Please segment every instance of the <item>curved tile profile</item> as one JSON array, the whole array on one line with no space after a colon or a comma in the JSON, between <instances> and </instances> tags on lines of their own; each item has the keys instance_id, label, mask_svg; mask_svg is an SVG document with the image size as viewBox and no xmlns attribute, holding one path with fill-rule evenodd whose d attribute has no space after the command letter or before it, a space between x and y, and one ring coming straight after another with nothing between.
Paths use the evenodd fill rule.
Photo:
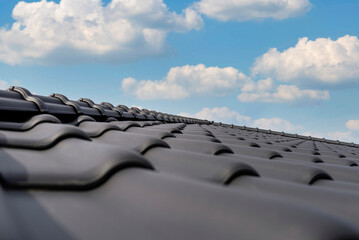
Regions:
<instances>
[{"instance_id":1,"label":"curved tile profile","mask_svg":"<svg viewBox=\"0 0 359 240\"><path fill-rule=\"evenodd\" d=\"M355 225L351 224L334 214L283 199L275 198L270 195L266 196L262 194L239 189L233 189L151 172L134 169L113 175L110 180L100 187L89 191L76 192L52 191L31 191L31 195L25 191L0 192L1 206L6 206L5 210L17 213L12 215L0 214L0 222L7 223L5 231L1 231L1 238L8 239L9 231L19 231L31 239L46 239L48 229L54 229L52 224L56 223L70 236L74 236L78 239L111 239L121 237L128 239L146 239L150 240L167 239L179 240L184 239L192 239L194 235L198 239L221 239L225 240L236 239L265 239L272 240L283 239L300 240L304 239L313 240L335 240L358 239L359 235ZM42 210L47 210L53 221L45 223L43 215L33 209L36 202ZM20 223L26 224L26 230L20 228ZM52 233L57 234L58 229Z\"/></svg>"},{"instance_id":2,"label":"curved tile profile","mask_svg":"<svg viewBox=\"0 0 359 240\"><path fill-rule=\"evenodd\" d=\"M101 105L105 106L111 110L116 112L118 113L120 117L124 117L123 112L121 110L110 103L106 102L102 102Z\"/></svg>"},{"instance_id":3,"label":"curved tile profile","mask_svg":"<svg viewBox=\"0 0 359 240\"><path fill-rule=\"evenodd\" d=\"M106 122L109 122L118 121L116 118L112 117L107 117L106 120Z\"/></svg>"},{"instance_id":4,"label":"curved tile profile","mask_svg":"<svg viewBox=\"0 0 359 240\"><path fill-rule=\"evenodd\" d=\"M168 143L170 147L175 149L180 150L195 152L208 154L213 155L218 155L224 153L233 153L233 151L227 146L219 143L206 141L192 140L187 139L171 138L166 138L164 141Z\"/></svg>"},{"instance_id":5,"label":"curved tile profile","mask_svg":"<svg viewBox=\"0 0 359 240\"><path fill-rule=\"evenodd\" d=\"M315 167L320 165L314 165L314 163L297 162L282 160L276 160L276 159L269 161L266 159L233 154L224 154L224 156L236 159L239 161L246 163L254 167L260 176L267 178L310 185L319 180L331 180L333 179L331 175L320 167Z\"/></svg>"},{"instance_id":6,"label":"curved tile profile","mask_svg":"<svg viewBox=\"0 0 359 240\"><path fill-rule=\"evenodd\" d=\"M149 127L154 128L159 128L166 129L166 130L171 132L172 133L182 133L182 131L185 126L183 123L166 123L168 124L163 124L152 126Z\"/></svg>"},{"instance_id":7,"label":"curved tile profile","mask_svg":"<svg viewBox=\"0 0 359 240\"><path fill-rule=\"evenodd\" d=\"M259 176L255 169L249 165L233 159L217 156L210 156L206 154L201 154L192 152L163 148L153 148L145 153L145 157L152 163L159 172L171 173L185 177L223 184L227 184L236 178L244 175L255 176Z\"/></svg>"},{"instance_id":8,"label":"curved tile profile","mask_svg":"<svg viewBox=\"0 0 359 240\"><path fill-rule=\"evenodd\" d=\"M126 130L126 132L133 133L143 134L146 135L161 139L168 138L166 137L171 137L175 138L176 136L173 134L169 132L161 130L150 129L146 128L135 127L131 127Z\"/></svg>"},{"instance_id":9,"label":"curved tile profile","mask_svg":"<svg viewBox=\"0 0 359 240\"><path fill-rule=\"evenodd\" d=\"M4 149L0 150L1 161L0 166L1 172L0 176L2 185L7 188L38 188L78 190L92 189L100 185L114 173L123 169L136 167L137 168L153 169L152 165L145 159L136 153L120 147L84 141L76 139L67 139L50 149L42 151L26 150Z\"/></svg>"},{"instance_id":10,"label":"curved tile profile","mask_svg":"<svg viewBox=\"0 0 359 240\"><path fill-rule=\"evenodd\" d=\"M47 122L48 123L61 123L61 121L57 118L54 116L47 114L43 114L39 115L36 115L32 117L32 118L25 122L17 123L19 122L0 122L0 129L4 130L21 131L26 131L31 129L38 125L38 124Z\"/></svg>"},{"instance_id":11,"label":"curved tile profile","mask_svg":"<svg viewBox=\"0 0 359 240\"><path fill-rule=\"evenodd\" d=\"M83 122L88 121L93 122L97 121L95 119L89 116L85 115L81 115L79 116L69 124L77 126Z\"/></svg>"},{"instance_id":12,"label":"curved tile profile","mask_svg":"<svg viewBox=\"0 0 359 240\"><path fill-rule=\"evenodd\" d=\"M348 166L358 166L358 162L357 164L356 160L347 158L338 158L327 156L321 156L321 158L325 163L341 165Z\"/></svg>"},{"instance_id":13,"label":"curved tile profile","mask_svg":"<svg viewBox=\"0 0 359 240\"><path fill-rule=\"evenodd\" d=\"M232 149L235 154L246 156L262 158L267 159L282 158L283 156L279 153L276 151L254 147L249 147L236 145L230 144L226 144L228 147Z\"/></svg>"},{"instance_id":14,"label":"curved tile profile","mask_svg":"<svg viewBox=\"0 0 359 240\"><path fill-rule=\"evenodd\" d=\"M226 178L224 179L224 183L225 185L229 185L231 182L244 176L260 177L260 176L256 170L251 167L249 168L241 166L237 166L239 167L234 167L228 174Z\"/></svg>"},{"instance_id":15,"label":"curved tile profile","mask_svg":"<svg viewBox=\"0 0 359 240\"><path fill-rule=\"evenodd\" d=\"M0 147L24 148L31 149L44 149L49 148L53 146L60 141L67 138L77 138L86 140L90 140L89 136L83 131L77 127L71 125L59 124L43 123L36 126L30 130L24 132L20 132L0 130Z\"/></svg>"},{"instance_id":16,"label":"curved tile profile","mask_svg":"<svg viewBox=\"0 0 359 240\"><path fill-rule=\"evenodd\" d=\"M179 128L174 126L169 126L173 124L164 124L162 125L158 125L146 126L145 128L157 130L163 130L174 134L177 133L182 134L182 132Z\"/></svg>"},{"instance_id":17,"label":"curved tile profile","mask_svg":"<svg viewBox=\"0 0 359 240\"><path fill-rule=\"evenodd\" d=\"M142 127L136 122L132 121L120 121L116 122L113 122L111 123L117 126L123 131L125 131L130 128L135 127L140 127L138 128Z\"/></svg>"},{"instance_id":18,"label":"curved tile profile","mask_svg":"<svg viewBox=\"0 0 359 240\"><path fill-rule=\"evenodd\" d=\"M146 135L134 133L130 133L117 131L108 131L97 138L93 139L95 142L104 143L127 148L138 152L143 154L150 149L156 147L171 148L166 142L156 138Z\"/></svg>"},{"instance_id":19,"label":"curved tile profile","mask_svg":"<svg viewBox=\"0 0 359 240\"><path fill-rule=\"evenodd\" d=\"M291 160L295 160L307 162L311 162L320 163L324 162L321 156L314 155L301 153L294 152L290 152L278 151L283 158L286 159Z\"/></svg>"},{"instance_id":20,"label":"curved tile profile","mask_svg":"<svg viewBox=\"0 0 359 240\"><path fill-rule=\"evenodd\" d=\"M96 122L86 121L79 124L79 128L85 132L89 137L93 138L98 137L104 133L111 130L122 131L121 128L114 124L103 122Z\"/></svg>"},{"instance_id":21,"label":"curved tile profile","mask_svg":"<svg viewBox=\"0 0 359 240\"><path fill-rule=\"evenodd\" d=\"M309 176L310 182L309 180L308 184L311 185L315 183L320 180L330 180L330 181L334 179L326 172L322 170L316 170L318 171L313 171Z\"/></svg>"},{"instance_id":22,"label":"curved tile profile","mask_svg":"<svg viewBox=\"0 0 359 240\"><path fill-rule=\"evenodd\" d=\"M175 134L176 138L185 139L196 140L205 141L221 143L217 138L207 136L199 135L187 134L187 133L185 134Z\"/></svg>"},{"instance_id":23,"label":"curved tile profile","mask_svg":"<svg viewBox=\"0 0 359 240\"><path fill-rule=\"evenodd\" d=\"M240 146L251 147L256 147L261 148L261 147L258 143L250 141L241 140L233 139L219 138L223 144L228 144Z\"/></svg>"},{"instance_id":24,"label":"curved tile profile","mask_svg":"<svg viewBox=\"0 0 359 240\"><path fill-rule=\"evenodd\" d=\"M203 136L214 137L212 133L207 131L199 131L191 130L187 130L187 128L183 129L185 130L182 130L183 133L188 134Z\"/></svg>"},{"instance_id":25,"label":"curved tile profile","mask_svg":"<svg viewBox=\"0 0 359 240\"><path fill-rule=\"evenodd\" d=\"M11 91L13 91L18 93L22 96L24 100L35 103L41 113L48 113L48 109L46 105L41 99L36 97L31 94L31 92L24 88L13 86L8 89Z\"/></svg>"},{"instance_id":26,"label":"curved tile profile","mask_svg":"<svg viewBox=\"0 0 359 240\"><path fill-rule=\"evenodd\" d=\"M144 127L149 126L158 125L154 123L156 122L150 121L138 121L137 123L141 126L139 127Z\"/></svg>"},{"instance_id":27,"label":"curved tile profile","mask_svg":"<svg viewBox=\"0 0 359 240\"><path fill-rule=\"evenodd\" d=\"M61 100L61 102L65 105L70 106L75 110L77 114L83 114L83 113L82 109L80 105L73 101L71 101L65 96L61 94L56 94L54 93L49 96L51 97L56 98L60 100Z\"/></svg>"},{"instance_id":28,"label":"curved tile profile","mask_svg":"<svg viewBox=\"0 0 359 240\"><path fill-rule=\"evenodd\" d=\"M355 167L345 166L340 165L330 164L323 163L323 164L316 165L319 166L319 167L330 174L334 180L348 182L359 184L359 168Z\"/></svg>"},{"instance_id":29,"label":"curved tile profile","mask_svg":"<svg viewBox=\"0 0 359 240\"><path fill-rule=\"evenodd\" d=\"M101 115L105 115L105 112L101 105L98 105L94 103L91 99L85 98L81 98L77 101L82 102L83 102L89 105L89 107L96 109Z\"/></svg>"}]
</instances>

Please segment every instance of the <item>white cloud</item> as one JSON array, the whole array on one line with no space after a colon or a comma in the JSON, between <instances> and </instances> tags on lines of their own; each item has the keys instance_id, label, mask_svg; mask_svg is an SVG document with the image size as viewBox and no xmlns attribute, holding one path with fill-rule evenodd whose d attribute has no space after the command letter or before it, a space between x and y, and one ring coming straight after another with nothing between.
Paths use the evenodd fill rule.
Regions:
<instances>
[{"instance_id":1,"label":"white cloud","mask_svg":"<svg viewBox=\"0 0 359 240\"><path fill-rule=\"evenodd\" d=\"M351 131L320 132L318 131L306 131L302 125L295 124L287 120L280 118L276 117L270 118L262 118L253 120L251 117L239 114L238 112L232 110L227 107L216 107L212 108L204 108L198 112L194 114L186 113L182 112L177 115L183 116L190 117L212 121L243 126L243 125L248 126L257 127L261 129L277 131L281 132L294 133L305 136L309 136L334 140L338 140L346 142L354 142L359 143L359 135L358 135ZM356 127L359 127L359 120L357 124ZM354 130L359 130L359 129L352 129Z\"/></svg>"},{"instance_id":2,"label":"white cloud","mask_svg":"<svg viewBox=\"0 0 359 240\"><path fill-rule=\"evenodd\" d=\"M62 0L58 3L42 0L38 2L27 3L20 1L13 10L14 23L9 30L5 28L0 29L0 61L10 64L16 64L37 62L42 63L53 62L58 63L95 61L110 62L125 62L150 56L157 56L164 53L166 46L166 33L171 32L184 32L194 29L200 29L204 23L195 9L187 8L180 14L170 12L162 0L113 0L108 4L104 6L101 0Z\"/></svg>"},{"instance_id":3,"label":"white cloud","mask_svg":"<svg viewBox=\"0 0 359 240\"><path fill-rule=\"evenodd\" d=\"M337 140L347 142L352 142L359 143L359 137L354 135L353 132L349 131L341 131L329 132L325 133L317 131L307 131L301 134L305 136L310 136L320 138L324 138L332 140Z\"/></svg>"},{"instance_id":4,"label":"white cloud","mask_svg":"<svg viewBox=\"0 0 359 240\"><path fill-rule=\"evenodd\" d=\"M195 4L199 11L209 17L222 21L227 21L231 20L240 21L244 21L256 19L260 19L271 18L279 20L297 16L302 14L306 12L311 8L311 3L307 0L202 0Z\"/></svg>"},{"instance_id":5,"label":"white cloud","mask_svg":"<svg viewBox=\"0 0 359 240\"><path fill-rule=\"evenodd\" d=\"M306 131L304 132L300 135L306 136L310 136L318 138L328 138L327 133L323 133L318 131Z\"/></svg>"},{"instance_id":6,"label":"white cloud","mask_svg":"<svg viewBox=\"0 0 359 240\"><path fill-rule=\"evenodd\" d=\"M263 118L255 120L252 124L254 126L263 129L270 129L276 131L281 131L295 133L301 132L305 129L300 125L295 125L286 120L279 118L276 117L272 118Z\"/></svg>"},{"instance_id":7,"label":"white cloud","mask_svg":"<svg viewBox=\"0 0 359 240\"><path fill-rule=\"evenodd\" d=\"M313 90L309 89L301 90L297 86L291 85L279 85L277 88L273 89L273 81L269 78L267 79L258 81L258 83L250 83L246 85L242 88L242 93L237 96L238 100L242 102L292 102L296 101L297 102L301 101L302 102L326 100L330 98L329 91Z\"/></svg>"},{"instance_id":8,"label":"white cloud","mask_svg":"<svg viewBox=\"0 0 359 240\"><path fill-rule=\"evenodd\" d=\"M202 64L193 66L189 65L171 68L164 79L152 81L150 80L144 80L138 81L132 78L125 78L122 82L122 87L125 93L130 93L134 94L141 99L181 99L195 95L202 95L206 94L219 96L233 93L245 84L251 80L236 69L232 67L221 68L217 67L207 67Z\"/></svg>"},{"instance_id":9,"label":"white cloud","mask_svg":"<svg viewBox=\"0 0 359 240\"><path fill-rule=\"evenodd\" d=\"M5 81L0 79L0 89L3 90L7 89L9 86L8 82Z\"/></svg>"},{"instance_id":10,"label":"white cloud","mask_svg":"<svg viewBox=\"0 0 359 240\"><path fill-rule=\"evenodd\" d=\"M242 92L251 92L255 91L260 92L268 91L272 89L274 84L273 80L270 78L266 78L268 79L259 80L257 83L251 80L252 81L249 81L241 88Z\"/></svg>"},{"instance_id":11,"label":"white cloud","mask_svg":"<svg viewBox=\"0 0 359 240\"><path fill-rule=\"evenodd\" d=\"M297 80L304 81L309 79L312 83L315 80L322 83L333 84L359 79L359 39L355 36L346 35L334 41L329 38L319 38L313 41L309 40L306 37L300 38L295 47L292 47L281 52L274 48L271 49L266 53L257 59L252 69L252 73L273 77L280 81L290 81Z\"/></svg>"},{"instance_id":12,"label":"white cloud","mask_svg":"<svg viewBox=\"0 0 359 240\"><path fill-rule=\"evenodd\" d=\"M359 131L359 120L349 120L348 122L347 120L346 127L350 130L355 131Z\"/></svg>"},{"instance_id":13,"label":"white cloud","mask_svg":"<svg viewBox=\"0 0 359 240\"><path fill-rule=\"evenodd\" d=\"M243 116L236 112L229 109L230 108L224 107L217 107L213 108L204 108L200 111L194 114L184 113L180 113L177 115L196 118L201 119L205 119L211 121L237 124L246 125L250 123L251 122L251 118L247 116Z\"/></svg>"},{"instance_id":14,"label":"white cloud","mask_svg":"<svg viewBox=\"0 0 359 240\"><path fill-rule=\"evenodd\" d=\"M358 140L357 138L353 136L351 131L344 132L338 131L334 132L329 132L328 135L328 139L338 140L348 142L358 142Z\"/></svg>"},{"instance_id":15,"label":"white cloud","mask_svg":"<svg viewBox=\"0 0 359 240\"><path fill-rule=\"evenodd\" d=\"M174 67L170 69L166 77L161 80L137 80L131 77L123 79L122 84L122 88L124 92L136 95L140 99L181 99L190 97L194 95L202 95L221 96L234 93L237 91L242 91L237 97L241 102L309 102L324 100L328 100L330 96L328 91L313 90L309 89L302 90L293 85L280 85L275 88L275 82L270 78L265 79L255 82L235 68L231 67L222 68L216 67L207 67L202 64L193 66L189 65L178 67Z\"/></svg>"},{"instance_id":16,"label":"white cloud","mask_svg":"<svg viewBox=\"0 0 359 240\"><path fill-rule=\"evenodd\" d=\"M220 122L230 124L241 125L252 126L264 129L269 129L278 131L293 132L303 132L303 126L293 124L286 120L277 117L271 118L263 118L255 120L252 120L251 117L242 115L235 111L231 110L227 107L215 107L213 108L204 108L198 112L194 114L184 113L179 113L180 116L192 117L200 119L205 119L211 121Z\"/></svg>"}]
</instances>

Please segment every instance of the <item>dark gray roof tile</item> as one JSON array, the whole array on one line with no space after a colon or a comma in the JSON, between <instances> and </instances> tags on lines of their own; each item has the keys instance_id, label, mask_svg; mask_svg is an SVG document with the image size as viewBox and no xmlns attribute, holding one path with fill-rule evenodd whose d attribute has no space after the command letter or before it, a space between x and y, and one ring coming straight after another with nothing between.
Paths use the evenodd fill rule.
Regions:
<instances>
[{"instance_id":1,"label":"dark gray roof tile","mask_svg":"<svg viewBox=\"0 0 359 240\"><path fill-rule=\"evenodd\" d=\"M0 239L155 239L295 239L330 240L359 239L359 214L358 210L359 190L359 145L355 144L249 127L213 122L120 105L116 107L109 103L96 104L89 99L71 100L60 94L54 94L48 97L35 95L23 88L13 87L6 91L0 90Z\"/></svg>"},{"instance_id":2,"label":"dark gray roof tile","mask_svg":"<svg viewBox=\"0 0 359 240\"><path fill-rule=\"evenodd\" d=\"M230 144L225 144L233 150L233 152L239 155L240 155L263 158L267 159L280 158L282 157L282 155L276 151L271 150L267 149L264 149L256 147L248 147Z\"/></svg>"},{"instance_id":3,"label":"dark gray roof tile","mask_svg":"<svg viewBox=\"0 0 359 240\"><path fill-rule=\"evenodd\" d=\"M122 131L120 127L114 124L102 122L96 122L86 121L79 124L79 128L85 132L86 132L87 135L92 138L97 137L110 130L113 130Z\"/></svg>"},{"instance_id":4,"label":"dark gray roof tile","mask_svg":"<svg viewBox=\"0 0 359 240\"><path fill-rule=\"evenodd\" d=\"M78 128L71 125L59 124L46 123L42 123L27 131L21 132L16 131L0 130L0 146L5 147L21 148L36 149L43 149L50 148L58 142L64 139L69 138L76 138L89 140L89 136L85 132Z\"/></svg>"},{"instance_id":5,"label":"dark gray roof tile","mask_svg":"<svg viewBox=\"0 0 359 240\"><path fill-rule=\"evenodd\" d=\"M217 155L223 153L233 153L233 151L227 146L219 143L207 141L194 140L175 138L166 138L164 142L168 143L171 148L179 150L189 151L208 154L213 155Z\"/></svg>"},{"instance_id":6,"label":"dark gray roof tile","mask_svg":"<svg viewBox=\"0 0 359 240\"><path fill-rule=\"evenodd\" d=\"M357 192L347 191L339 189L335 190L321 187L321 185L317 186L317 184L310 186L300 185L271 179L267 179L244 176L244 177L234 181L229 185L231 187L258 193L265 196L269 195L280 199L284 198L290 200L291 203L304 204L334 215L339 216L343 219L349 222L355 223L356 227L359 228L359 210L357 207L357 203L359 200L359 196ZM334 184L335 181L317 181L326 184ZM339 192L341 194L335 194Z\"/></svg>"},{"instance_id":7,"label":"dark gray roof tile","mask_svg":"<svg viewBox=\"0 0 359 240\"><path fill-rule=\"evenodd\" d=\"M155 148L150 150L144 155L155 167L159 172L167 172L177 174L181 176L204 180L218 183L227 184L234 179L244 175L258 176L258 173L250 166L235 159L217 156L209 156L206 154L201 154L192 152L161 148Z\"/></svg>"},{"instance_id":8,"label":"dark gray roof tile","mask_svg":"<svg viewBox=\"0 0 359 240\"><path fill-rule=\"evenodd\" d=\"M11 192L5 194L1 192L0 206L6 204L7 211L14 212L9 222L7 215L0 215L0 223L7 222L6 231L1 231L3 238L7 239L16 235L19 226L27 226L24 232L28 238L45 239L49 237L48 229L52 230L52 235L63 237L70 236L77 239L113 239L114 235L127 239L175 239L223 239L288 239L297 240L301 239L318 240L357 239L359 235L354 225L350 224L340 216L302 204L284 200L269 195L259 194L239 189L231 189L167 175L163 175L141 170L133 169L116 174L103 186L92 191L80 192L73 191L67 192L60 191L54 192L39 191ZM23 221L14 221L19 219Z\"/></svg>"},{"instance_id":9,"label":"dark gray roof tile","mask_svg":"<svg viewBox=\"0 0 359 240\"><path fill-rule=\"evenodd\" d=\"M47 150L39 151L23 149L15 149L7 148L0 150L1 162L0 161L1 177L1 182L8 188L29 188L74 189L89 189L97 186L107 179L111 174L124 168L135 167L153 169L152 165L146 160L137 154L122 147L97 143L76 139L68 139Z\"/></svg>"},{"instance_id":10,"label":"dark gray roof tile","mask_svg":"<svg viewBox=\"0 0 359 240\"><path fill-rule=\"evenodd\" d=\"M33 128L37 125L41 123L47 122L48 123L61 123L61 121L57 118L51 115L47 114L40 114L42 115L38 115L34 116L29 120L25 122L0 122L0 129L4 130L21 131L25 131L29 130Z\"/></svg>"},{"instance_id":11,"label":"dark gray roof tile","mask_svg":"<svg viewBox=\"0 0 359 240\"><path fill-rule=\"evenodd\" d=\"M112 144L110 145L118 146L133 150L143 154L150 149L154 147L162 147L169 148L169 146L166 142L161 140L157 138L142 134L134 133L130 133L110 130L106 132L99 137L93 139L93 141L101 143Z\"/></svg>"},{"instance_id":12,"label":"dark gray roof tile","mask_svg":"<svg viewBox=\"0 0 359 240\"><path fill-rule=\"evenodd\" d=\"M162 130L150 129L146 128L133 127L126 129L126 132L133 133L137 133L146 135L161 139L163 139L167 137L176 137L175 135L169 132Z\"/></svg>"},{"instance_id":13,"label":"dark gray roof tile","mask_svg":"<svg viewBox=\"0 0 359 240\"><path fill-rule=\"evenodd\" d=\"M316 165L299 162L288 161L284 159L278 160L270 160L262 158L251 157L242 155L224 154L227 157L238 159L240 161L248 164L256 169L260 176L286 181L299 183L306 184L311 184L320 179L332 180L332 176L320 167Z\"/></svg>"}]
</instances>

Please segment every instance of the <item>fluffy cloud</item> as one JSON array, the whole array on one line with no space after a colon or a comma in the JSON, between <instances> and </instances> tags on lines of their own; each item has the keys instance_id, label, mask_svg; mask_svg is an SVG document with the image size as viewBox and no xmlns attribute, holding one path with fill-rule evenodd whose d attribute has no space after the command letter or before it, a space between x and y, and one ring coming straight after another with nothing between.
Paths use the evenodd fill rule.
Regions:
<instances>
[{"instance_id":1,"label":"fluffy cloud","mask_svg":"<svg viewBox=\"0 0 359 240\"><path fill-rule=\"evenodd\" d=\"M274 48L271 49L266 53L257 59L252 69L253 74L258 74L273 77L280 81L286 81L299 80L303 81L306 79L315 80L322 83L331 84L341 83L345 81L358 80L359 76L359 41L357 37L347 35L334 41L329 38L319 38L313 41L306 38L301 38L295 46L281 52Z\"/></svg>"},{"instance_id":2,"label":"fluffy cloud","mask_svg":"<svg viewBox=\"0 0 359 240\"><path fill-rule=\"evenodd\" d=\"M286 120L277 117L273 118L263 118L255 120L252 120L251 117L242 115L235 111L231 110L227 107L216 107L214 108L204 108L198 112L194 114L184 113L179 113L180 116L192 117L200 119L205 119L211 121L220 122L229 124L242 125L252 126L264 129L269 129L278 131L293 132L303 132L303 127L299 125L295 125Z\"/></svg>"},{"instance_id":3,"label":"fluffy cloud","mask_svg":"<svg viewBox=\"0 0 359 240\"><path fill-rule=\"evenodd\" d=\"M251 120L251 118L247 116L243 116L236 112L229 109L230 108L224 107L216 107L214 108L204 108L200 111L192 115L188 113L179 113L180 116L192 117L200 119L206 119L211 121L227 123L232 123L244 125L250 124Z\"/></svg>"},{"instance_id":4,"label":"fluffy cloud","mask_svg":"<svg viewBox=\"0 0 359 240\"><path fill-rule=\"evenodd\" d=\"M350 120L346 123L346 127L350 130L355 131L359 131L359 120Z\"/></svg>"},{"instance_id":5,"label":"fluffy cloud","mask_svg":"<svg viewBox=\"0 0 359 240\"><path fill-rule=\"evenodd\" d=\"M293 133L294 132L299 133L297 132L301 132L305 129L300 125L295 125L286 120L279 118L276 117L272 118L264 118L258 119L253 121L252 125L259 128L264 129L269 129L277 131L291 132Z\"/></svg>"},{"instance_id":6,"label":"fluffy cloud","mask_svg":"<svg viewBox=\"0 0 359 240\"><path fill-rule=\"evenodd\" d=\"M359 143L359 137L354 135L353 132L349 131L342 132L344 131L329 132L325 133L316 131L307 131L303 133L302 134L302 135L315 137L320 138L324 138L332 140L337 140L347 142L352 142Z\"/></svg>"},{"instance_id":7,"label":"fluffy cloud","mask_svg":"<svg viewBox=\"0 0 359 240\"><path fill-rule=\"evenodd\" d=\"M101 0L62 0L58 3L41 0L42 1L29 3L19 2L13 10L13 17L15 21L9 30L5 28L0 29L0 61L10 64L16 64L32 62L55 62L66 63L70 61L84 62L89 61L116 62L125 62L150 56L156 56L162 54L166 48L166 33L171 32L184 32L194 29L200 29L204 23L194 8L187 8L180 14L170 12L162 0L113 0L105 6Z\"/></svg>"},{"instance_id":8,"label":"fluffy cloud","mask_svg":"<svg viewBox=\"0 0 359 240\"><path fill-rule=\"evenodd\" d=\"M273 80L271 78L267 78L267 79L260 80L257 82L252 81L252 80L247 82L242 88L241 87L242 92L254 92L252 91L263 92L268 91L272 89L274 84Z\"/></svg>"},{"instance_id":9,"label":"fluffy cloud","mask_svg":"<svg viewBox=\"0 0 359 240\"><path fill-rule=\"evenodd\" d=\"M337 132L329 132L328 135L328 139L338 140L348 142L358 142L358 138L354 137L352 132L350 131L343 132L339 131L335 131Z\"/></svg>"},{"instance_id":10,"label":"fluffy cloud","mask_svg":"<svg viewBox=\"0 0 359 240\"><path fill-rule=\"evenodd\" d=\"M207 94L220 96L235 92L239 88L245 85L250 79L236 69L232 67L221 68L217 67L207 67L202 64L193 66L189 65L171 68L164 79L152 81L150 80L143 80L139 81L133 78L125 78L122 82L122 88L125 93L130 93L134 94L141 99L182 99L194 95L202 95Z\"/></svg>"},{"instance_id":11,"label":"fluffy cloud","mask_svg":"<svg viewBox=\"0 0 359 240\"><path fill-rule=\"evenodd\" d=\"M241 90L241 94L238 95L238 99L243 102L275 102L316 101L329 99L329 91L309 90L311 89L302 90L295 86L291 85L280 85L275 89L275 82L270 78L265 79L255 82L235 68L231 67L222 68L216 67L207 67L202 64L193 66L189 65L171 68L165 78L161 80L137 80L131 77L123 79L122 84L122 88L125 93L134 94L137 98L145 100L154 99L182 99L190 97L194 95L204 95L221 96L234 93Z\"/></svg>"},{"instance_id":12,"label":"fluffy cloud","mask_svg":"<svg viewBox=\"0 0 359 240\"><path fill-rule=\"evenodd\" d=\"M306 12L311 8L311 3L307 0L219 0L202 0L195 4L199 11L209 17L222 21L227 21L231 20L240 21L245 21L255 19L260 19L271 18L279 20L288 18L300 15Z\"/></svg>"},{"instance_id":13,"label":"fluffy cloud","mask_svg":"<svg viewBox=\"0 0 359 240\"><path fill-rule=\"evenodd\" d=\"M313 90L308 89L304 90L299 89L297 86L291 85L280 85L273 91L268 91L272 85L270 85L270 81L265 80L263 83L259 81L257 86L250 90L244 89L247 90L236 97L242 102L295 102L293 101L300 102L306 102L310 101L311 102L315 101L326 100L330 98L329 91Z\"/></svg>"},{"instance_id":14,"label":"fluffy cloud","mask_svg":"<svg viewBox=\"0 0 359 240\"><path fill-rule=\"evenodd\" d=\"M204 108L198 112L194 114L186 113L179 113L180 116L192 117L200 119L205 119L211 121L220 122L229 124L242 125L257 127L261 129L270 129L276 131L292 133L297 133L301 135L328 139L337 140L348 142L354 142L359 143L359 135L355 134L355 132L349 131L324 132L314 131L305 131L304 127L300 125L291 123L290 121L277 117L269 118L251 119L251 117L242 115L235 111L231 110L227 107L216 107L214 108ZM353 130L359 130L359 121L353 123ZM355 120L351 120L350 122ZM348 126L348 122L346 125Z\"/></svg>"}]
</instances>

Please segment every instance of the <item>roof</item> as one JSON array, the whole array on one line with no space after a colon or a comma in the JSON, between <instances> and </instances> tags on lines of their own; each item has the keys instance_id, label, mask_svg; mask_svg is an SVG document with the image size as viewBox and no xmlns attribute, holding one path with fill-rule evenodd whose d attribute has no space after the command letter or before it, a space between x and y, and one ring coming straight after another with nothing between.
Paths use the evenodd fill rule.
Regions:
<instances>
[{"instance_id":1,"label":"roof","mask_svg":"<svg viewBox=\"0 0 359 240\"><path fill-rule=\"evenodd\" d=\"M5 239L211 239L359 239L359 150L358 145L270 131L223 124L140 109L120 105L116 107L108 103L96 104L88 99L72 101L59 94L53 94L49 97L34 95L24 88L11 87L8 91L0 91L0 238Z\"/></svg>"}]
</instances>

